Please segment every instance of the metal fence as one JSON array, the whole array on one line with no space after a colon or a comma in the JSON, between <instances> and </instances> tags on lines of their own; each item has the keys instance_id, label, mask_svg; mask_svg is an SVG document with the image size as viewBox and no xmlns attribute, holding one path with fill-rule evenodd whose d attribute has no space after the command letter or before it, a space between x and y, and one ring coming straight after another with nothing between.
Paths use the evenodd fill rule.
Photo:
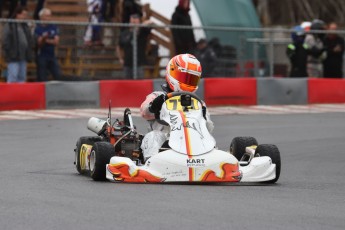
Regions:
<instances>
[{"instance_id":1,"label":"metal fence","mask_svg":"<svg viewBox=\"0 0 345 230\"><path fill-rule=\"evenodd\" d=\"M152 29L148 44L145 48L146 63L142 67L144 71L140 74L138 70L138 42L137 37L132 35L133 55L133 79L159 78L164 76L166 63L174 54L172 38L170 33L170 29L185 30L193 29L197 41L202 38L206 39L216 55L215 60L203 62L202 64L209 69L206 77L270 77L275 76L288 77L289 63L285 53L287 44L291 42L290 38L291 30L282 28L256 28L218 27L195 27L164 25L149 25ZM58 59L64 80L89 80L112 79L125 79L124 69L118 58L118 47L121 28L139 27L148 27L144 25L136 25L117 23L98 23L101 29L101 45L84 45L84 39L86 28L91 24L80 22L49 22L57 25L60 31L60 43L56 48L56 55ZM5 19L0 19L0 27L1 35L5 23L28 23L33 33L35 26L40 21L17 21ZM34 61L28 64L28 80L36 81L36 63ZM6 63L1 52L0 66L1 76L6 77ZM343 35L345 31L337 31ZM138 30L132 30L133 35ZM196 52L192 49L191 53Z\"/></svg>"}]
</instances>

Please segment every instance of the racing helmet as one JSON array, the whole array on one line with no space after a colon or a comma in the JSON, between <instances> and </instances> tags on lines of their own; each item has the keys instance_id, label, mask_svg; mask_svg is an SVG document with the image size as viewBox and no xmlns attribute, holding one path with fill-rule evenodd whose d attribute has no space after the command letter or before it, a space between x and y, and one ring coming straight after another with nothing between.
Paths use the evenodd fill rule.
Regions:
<instances>
[{"instance_id":1,"label":"racing helmet","mask_svg":"<svg viewBox=\"0 0 345 230\"><path fill-rule=\"evenodd\" d=\"M189 92L193 92L197 91L199 80L200 82L202 70L200 62L198 61L196 57L190 54L181 54L173 57L169 62L166 68L166 81L170 89L175 92L185 91Z\"/></svg>"},{"instance_id":2,"label":"racing helmet","mask_svg":"<svg viewBox=\"0 0 345 230\"><path fill-rule=\"evenodd\" d=\"M304 27L297 25L299 26L296 26L292 28L293 30L291 34L291 37L294 43L302 43L304 42L305 32L303 28Z\"/></svg>"},{"instance_id":3,"label":"racing helmet","mask_svg":"<svg viewBox=\"0 0 345 230\"><path fill-rule=\"evenodd\" d=\"M314 19L312 22L310 29L313 30L324 30L325 28L325 22L319 19Z\"/></svg>"},{"instance_id":4,"label":"racing helmet","mask_svg":"<svg viewBox=\"0 0 345 230\"><path fill-rule=\"evenodd\" d=\"M325 25L324 21L318 19L314 19L312 22L311 26L311 30L325 30L326 26L326 23ZM318 39L323 39L325 35L324 33L318 32L313 34L314 36L320 38Z\"/></svg>"},{"instance_id":5,"label":"racing helmet","mask_svg":"<svg viewBox=\"0 0 345 230\"><path fill-rule=\"evenodd\" d=\"M306 32L310 31L310 28L312 23L308 21L304 21L306 22L302 22L300 26L304 29L305 33Z\"/></svg>"}]
</instances>

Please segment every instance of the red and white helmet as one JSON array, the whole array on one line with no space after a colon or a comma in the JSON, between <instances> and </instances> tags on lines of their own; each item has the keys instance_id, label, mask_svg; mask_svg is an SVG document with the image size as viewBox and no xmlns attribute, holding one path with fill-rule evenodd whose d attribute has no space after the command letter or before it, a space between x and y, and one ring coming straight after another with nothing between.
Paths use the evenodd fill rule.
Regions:
<instances>
[{"instance_id":1,"label":"red and white helmet","mask_svg":"<svg viewBox=\"0 0 345 230\"><path fill-rule=\"evenodd\" d=\"M184 91L190 92L194 92L197 90L199 81L200 81L202 71L200 62L196 58L196 57L190 54L181 54L173 57L169 62L166 68L166 80L168 84L170 89L175 92Z\"/></svg>"},{"instance_id":2,"label":"red and white helmet","mask_svg":"<svg viewBox=\"0 0 345 230\"><path fill-rule=\"evenodd\" d=\"M306 22L302 22L300 26L302 27L305 32L309 32L311 28L312 23L308 21L304 21Z\"/></svg>"}]
</instances>

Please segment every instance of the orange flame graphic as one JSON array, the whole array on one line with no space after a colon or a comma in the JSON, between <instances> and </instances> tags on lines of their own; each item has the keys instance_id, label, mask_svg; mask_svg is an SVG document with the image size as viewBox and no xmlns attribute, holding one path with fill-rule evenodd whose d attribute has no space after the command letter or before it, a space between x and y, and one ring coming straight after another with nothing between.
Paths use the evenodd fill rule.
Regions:
<instances>
[{"instance_id":1,"label":"orange flame graphic","mask_svg":"<svg viewBox=\"0 0 345 230\"><path fill-rule=\"evenodd\" d=\"M239 182L241 178L241 171L240 173L238 164L233 164L225 163L221 165L222 172L221 177L216 176L215 172L211 170L207 170L201 177L200 181L205 182Z\"/></svg>"},{"instance_id":2,"label":"orange flame graphic","mask_svg":"<svg viewBox=\"0 0 345 230\"><path fill-rule=\"evenodd\" d=\"M144 170L139 169L137 170L132 174L129 173L129 167L126 163L123 163L119 164L109 164L107 168L109 172L113 175L115 181L129 182L134 183L159 183L164 181L166 179L155 176L148 172Z\"/></svg>"}]
</instances>

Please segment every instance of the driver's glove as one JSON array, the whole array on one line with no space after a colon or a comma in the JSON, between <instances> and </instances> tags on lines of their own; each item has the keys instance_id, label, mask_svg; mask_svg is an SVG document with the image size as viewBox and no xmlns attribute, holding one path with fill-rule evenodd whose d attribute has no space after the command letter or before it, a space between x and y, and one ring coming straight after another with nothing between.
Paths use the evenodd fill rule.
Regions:
<instances>
[{"instance_id":1,"label":"driver's glove","mask_svg":"<svg viewBox=\"0 0 345 230\"><path fill-rule=\"evenodd\" d=\"M150 112L155 114L159 114L160 111L163 103L164 103L165 99L165 94L161 94L152 101L149 106L149 110Z\"/></svg>"}]
</instances>

